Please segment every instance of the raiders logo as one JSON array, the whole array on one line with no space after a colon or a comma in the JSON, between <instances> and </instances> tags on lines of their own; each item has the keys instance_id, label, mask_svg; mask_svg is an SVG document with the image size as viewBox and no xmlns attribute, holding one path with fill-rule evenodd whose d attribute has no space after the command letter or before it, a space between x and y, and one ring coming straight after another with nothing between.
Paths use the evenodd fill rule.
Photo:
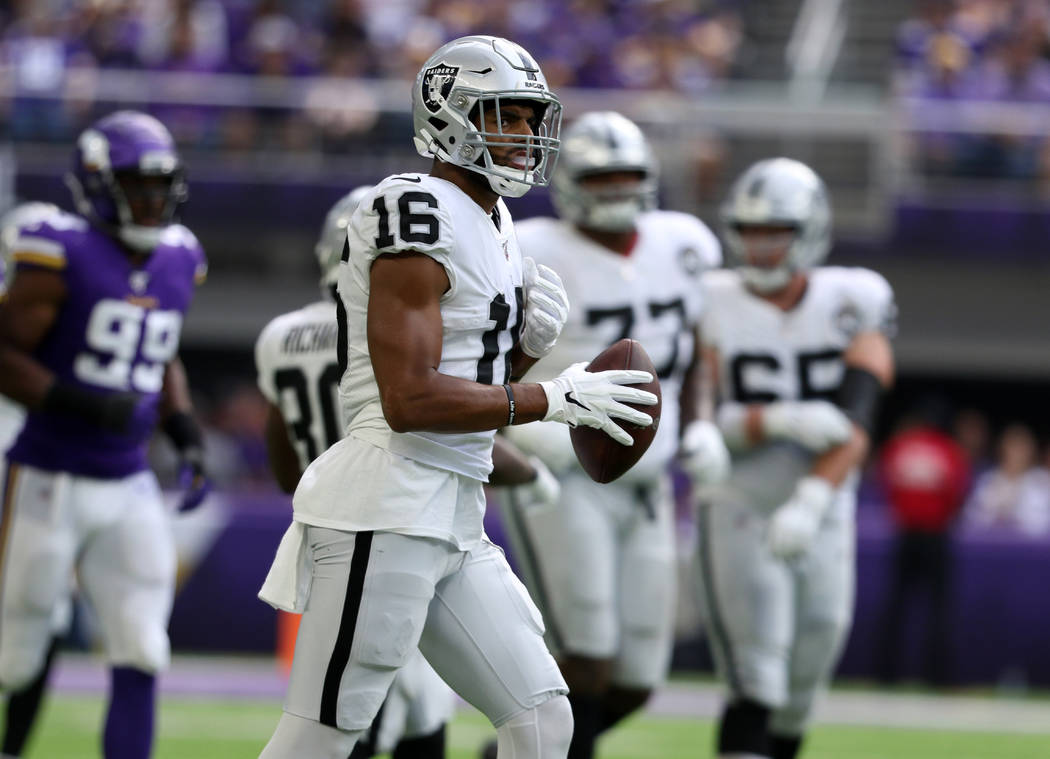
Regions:
<instances>
[{"instance_id":1,"label":"raiders logo","mask_svg":"<svg viewBox=\"0 0 1050 759\"><path fill-rule=\"evenodd\" d=\"M437 113L449 95L460 67L440 64L427 69L424 73L421 80L421 94L424 105L432 113Z\"/></svg>"},{"instance_id":2,"label":"raiders logo","mask_svg":"<svg viewBox=\"0 0 1050 759\"><path fill-rule=\"evenodd\" d=\"M851 339L859 332L861 324L861 316L857 308L852 304L844 304L835 315L834 320L835 326L847 339Z\"/></svg>"},{"instance_id":3,"label":"raiders logo","mask_svg":"<svg viewBox=\"0 0 1050 759\"><path fill-rule=\"evenodd\" d=\"M689 276L694 277L699 276L702 266L700 255L695 248L687 247L680 250L678 256L680 266Z\"/></svg>"}]
</instances>

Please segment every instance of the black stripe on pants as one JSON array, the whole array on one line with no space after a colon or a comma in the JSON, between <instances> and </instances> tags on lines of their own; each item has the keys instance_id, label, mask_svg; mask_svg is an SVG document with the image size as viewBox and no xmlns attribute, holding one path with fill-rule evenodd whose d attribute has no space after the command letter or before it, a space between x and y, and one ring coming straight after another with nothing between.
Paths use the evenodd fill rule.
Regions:
<instances>
[{"instance_id":1,"label":"black stripe on pants","mask_svg":"<svg viewBox=\"0 0 1050 759\"><path fill-rule=\"evenodd\" d=\"M336 717L341 680L349 660L362 598L363 588L373 535L372 531L356 533L348 580L339 629L334 648L328 667L323 686L320 711L320 722L331 727L338 727Z\"/></svg>"}]
</instances>

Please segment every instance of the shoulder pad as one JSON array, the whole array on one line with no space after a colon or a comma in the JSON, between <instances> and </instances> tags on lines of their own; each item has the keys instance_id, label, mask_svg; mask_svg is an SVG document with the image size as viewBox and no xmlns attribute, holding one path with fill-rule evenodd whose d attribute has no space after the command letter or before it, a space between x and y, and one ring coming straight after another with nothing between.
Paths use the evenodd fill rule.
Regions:
<instances>
[{"instance_id":1,"label":"shoulder pad","mask_svg":"<svg viewBox=\"0 0 1050 759\"><path fill-rule=\"evenodd\" d=\"M208 267L205 253L198 239L190 229L180 224L173 224L166 228L161 238L161 244L172 248L184 250L193 263L194 281L196 285L203 284L207 278Z\"/></svg>"},{"instance_id":2,"label":"shoulder pad","mask_svg":"<svg viewBox=\"0 0 1050 759\"><path fill-rule=\"evenodd\" d=\"M18 229L17 234L11 245L11 260L17 265L25 265L56 269L65 268L67 261L67 251L78 242L80 235L90 229L88 222L82 217L59 211L46 218Z\"/></svg>"},{"instance_id":3,"label":"shoulder pad","mask_svg":"<svg viewBox=\"0 0 1050 759\"><path fill-rule=\"evenodd\" d=\"M368 251L368 259L383 253L414 251L428 253L451 250L453 246L453 212L450 206L459 201L449 190L446 184L425 175L404 174L388 177L375 187L371 205L363 202L351 220L351 232L355 234L360 245Z\"/></svg>"}]
</instances>

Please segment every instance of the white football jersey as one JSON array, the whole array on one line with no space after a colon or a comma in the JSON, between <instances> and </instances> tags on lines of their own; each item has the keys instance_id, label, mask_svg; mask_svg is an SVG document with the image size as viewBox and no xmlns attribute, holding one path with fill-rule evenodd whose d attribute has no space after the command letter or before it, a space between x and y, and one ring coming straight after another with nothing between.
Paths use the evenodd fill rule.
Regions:
<instances>
[{"instance_id":1,"label":"white football jersey","mask_svg":"<svg viewBox=\"0 0 1050 759\"><path fill-rule=\"evenodd\" d=\"M367 312L371 265L378 255L412 251L424 253L443 265L450 284L440 303L443 331L442 353L438 372L486 384L502 384L509 380L510 353L521 328L522 279L521 258L509 212L501 198L491 216L457 186L445 180L421 174L390 176L363 198L348 227L347 266L340 266L338 291L345 311L347 367L339 389L348 435L423 464L485 481L492 467L491 455L494 431L462 433L413 432L399 433L392 431L383 414L367 341Z\"/></svg>"},{"instance_id":2,"label":"white football jersey","mask_svg":"<svg viewBox=\"0 0 1050 759\"><path fill-rule=\"evenodd\" d=\"M258 385L263 395L280 410L288 428L288 432L299 458L301 470L342 437L343 425L338 397L338 387L342 374L337 361L338 330L335 304L330 301L319 301L298 310L276 317L262 331L256 343L255 352Z\"/></svg>"},{"instance_id":3,"label":"white football jersey","mask_svg":"<svg viewBox=\"0 0 1050 759\"><path fill-rule=\"evenodd\" d=\"M747 404L787 400L833 399L844 375L843 353L858 333L875 330L893 335L896 313L892 290L882 275L863 268L823 267L812 270L804 296L794 308L786 312L748 291L736 270L713 271L704 276L708 303L702 321L703 341L719 353L720 386L724 400ZM746 501L771 510L785 501L799 478L809 471L814 455L796 444L783 441L765 444L734 457L731 477L724 486ZM850 476L840 489L839 499L845 507L853 504L855 477Z\"/></svg>"},{"instance_id":4,"label":"white football jersey","mask_svg":"<svg viewBox=\"0 0 1050 759\"><path fill-rule=\"evenodd\" d=\"M717 239L701 221L688 214L656 210L642 214L637 221L637 240L629 255L623 256L589 239L568 222L551 218L536 218L523 221L516 227L522 254L554 269L563 281L570 303L570 316L553 350L529 371L528 381L543 381L554 377L574 362L589 361L618 339L629 337L640 341L652 360L661 383L662 413L655 439L643 458L621 479L626 482L650 479L664 471L677 449L680 419L679 399L684 375L695 354L694 334L703 306L701 273L721 263L721 249ZM554 434L568 439L569 429L564 425L545 423L544 437ZM512 437L526 445L530 431Z\"/></svg>"}]
</instances>

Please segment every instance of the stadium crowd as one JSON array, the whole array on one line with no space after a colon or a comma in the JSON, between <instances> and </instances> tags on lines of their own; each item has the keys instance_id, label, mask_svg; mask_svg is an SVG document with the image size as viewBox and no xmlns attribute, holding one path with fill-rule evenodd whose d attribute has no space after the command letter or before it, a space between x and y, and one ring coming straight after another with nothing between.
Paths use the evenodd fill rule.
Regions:
<instances>
[{"instance_id":1,"label":"stadium crowd","mask_svg":"<svg viewBox=\"0 0 1050 759\"><path fill-rule=\"evenodd\" d=\"M154 104L151 111L169 125L180 143L234 148L259 147L342 149L352 147L354 135L380 135L384 130L374 102L351 82L370 79L412 79L429 52L448 38L482 32L516 39L535 53L553 88L584 87L670 90L693 96L717 87L731 72L742 35L737 3L716 1L553 0L494 3L481 0L128 0L16 0L0 11L0 92L6 92L10 135L16 139L66 140L95 116L93 91L100 71L130 69L199 75L203 78L183 85L192 93L209 75L230 74L263 77L278 84L307 77L302 112L277 108L240 110Z\"/></svg>"},{"instance_id":2,"label":"stadium crowd","mask_svg":"<svg viewBox=\"0 0 1050 759\"><path fill-rule=\"evenodd\" d=\"M929 0L919 4L917 14L902 24L897 35L897 73L895 85L899 94L918 103L1000 103L1050 104L1050 3L1042 0ZM923 132L917 144L918 159L924 172L933 175L1027 179L1046 178L1050 173L1050 145L1045 134L1026 134L1005 129L1000 133L976 134L934 128Z\"/></svg>"}]
</instances>

